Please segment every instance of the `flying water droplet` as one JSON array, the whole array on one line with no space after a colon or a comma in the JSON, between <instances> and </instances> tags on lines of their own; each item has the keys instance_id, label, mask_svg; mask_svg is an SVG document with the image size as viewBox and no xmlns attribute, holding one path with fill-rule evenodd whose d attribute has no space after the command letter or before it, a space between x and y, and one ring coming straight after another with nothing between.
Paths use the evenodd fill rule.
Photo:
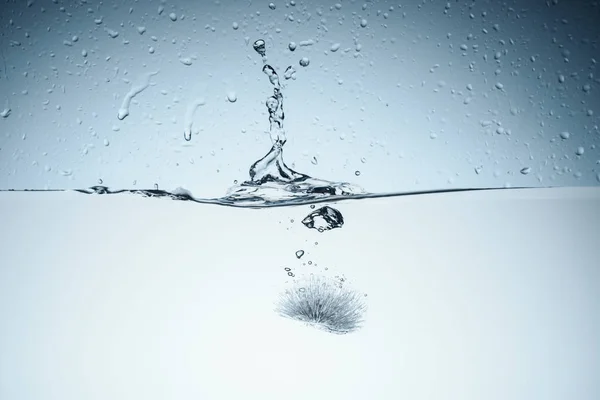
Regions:
<instances>
[{"instance_id":1,"label":"flying water droplet","mask_svg":"<svg viewBox=\"0 0 600 400\"><path fill-rule=\"evenodd\" d=\"M310 229L316 229L320 232L333 229L342 227L344 220L342 214L337 210L329 206L325 206L311 213L301 221L305 226Z\"/></svg>"}]
</instances>

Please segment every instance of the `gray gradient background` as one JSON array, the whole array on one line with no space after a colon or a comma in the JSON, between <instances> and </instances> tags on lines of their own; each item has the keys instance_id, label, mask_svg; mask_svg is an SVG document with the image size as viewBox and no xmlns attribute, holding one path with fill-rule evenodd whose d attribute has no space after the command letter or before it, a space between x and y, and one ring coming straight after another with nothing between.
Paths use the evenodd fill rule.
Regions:
<instances>
[{"instance_id":1,"label":"gray gradient background","mask_svg":"<svg viewBox=\"0 0 600 400\"><path fill-rule=\"evenodd\" d=\"M282 74L289 64L298 69L296 81L290 80L284 92L288 142L285 152L287 162L297 170L319 178L357 183L372 192L471 187L598 185L600 180L598 51L600 7L597 1L478 1L338 2L297 1L295 6L275 0L276 10L269 9L267 1L52 1L4 1L0 9L1 54L0 71L0 111L10 107L11 114L0 120L0 188L76 188L102 184L115 188L150 188L157 184L168 191L180 185L203 197L221 196L234 180L246 180L249 165L269 150L268 116L263 102L273 90L251 45L258 37L266 39L269 62ZM129 116L121 122L116 114L127 91L145 73L158 71L148 88L134 99ZM200 98L206 100L193 117L195 135L190 143L183 140L184 118L189 104ZM314 46L301 46L293 53L287 49L288 42L313 39ZM297 64L301 57L309 57L310 65L304 69ZM236 103L226 101L231 90L238 94ZM179 62L182 57L193 58L190 67ZM336 53L329 50L334 42L342 45ZM565 140L559 136L567 130L571 136ZM178 17L175 22L168 17L173 11ZM113 39L107 30L119 32ZM529 175L519 172L529 166Z\"/></svg>"}]
</instances>

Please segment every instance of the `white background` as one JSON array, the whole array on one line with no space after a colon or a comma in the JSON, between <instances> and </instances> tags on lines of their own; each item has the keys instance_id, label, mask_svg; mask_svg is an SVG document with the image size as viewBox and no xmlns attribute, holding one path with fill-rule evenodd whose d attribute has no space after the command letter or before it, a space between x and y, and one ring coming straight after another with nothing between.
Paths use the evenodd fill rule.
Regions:
<instances>
[{"instance_id":1,"label":"white background","mask_svg":"<svg viewBox=\"0 0 600 400\"><path fill-rule=\"evenodd\" d=\"M0 197L0 392L2 400L57 399L256 399L553 399L597 399L599 395L600 338L599 190L563 188L456 193L349 201L333 204L346 217L343 228L321 233L306 228L299 221L312 210L307 206L252 210L128 196L63 193L3 193ZM292 283L283 268L290 266L298 278L310 273L345 276L354 289L367 293L368 311L363 329L341 337L278 316L273 310L277 295ZM307 253L299 261L294 253L301 248Z\"/></svg>"}]
</instances>

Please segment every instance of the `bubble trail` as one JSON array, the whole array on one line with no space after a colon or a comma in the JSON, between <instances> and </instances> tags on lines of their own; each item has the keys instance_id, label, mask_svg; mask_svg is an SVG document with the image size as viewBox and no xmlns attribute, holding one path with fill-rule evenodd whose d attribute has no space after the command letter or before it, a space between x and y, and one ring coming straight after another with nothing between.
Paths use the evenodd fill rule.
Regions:
<instances>
[{"instance_id":1,"label":"bubble trail","mask_svg":"<svg viewBox=\"0 0 600 400\"><path fill-rule=\"evenodd\" d=\"M184 118L184 138L187 142L191 140L192 132L193 118L196 111L199 106L205 105L205 101L203 98L199 98L189 104Z\"/></svg>"},{"instance_id":2,"label":"bubble trail","mask_svg":"<svg viewBox=\"0 0 600 400\"><path fill-rule=\"evenodd\" d=\"M123 120L129 115L129 111L131 100L136 96L146 89L150 84L150 78L155 75L159 73L158 69L156 72L152 72L142 75L137 83L133 85L124 98L121 107L118 111L118 115L117 116L119 120Z\"/></svg>"}]
</instances>

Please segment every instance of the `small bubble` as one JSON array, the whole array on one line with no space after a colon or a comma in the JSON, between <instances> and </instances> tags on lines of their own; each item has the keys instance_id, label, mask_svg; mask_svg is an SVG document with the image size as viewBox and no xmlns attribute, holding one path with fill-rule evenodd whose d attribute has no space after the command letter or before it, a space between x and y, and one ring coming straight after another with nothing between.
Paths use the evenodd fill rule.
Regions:
<instances>
[{"instance_id":1,"label":"small bubble","mask_svg":"<svg viewBox=\"0 0 600 400\"><path fill-rule=\"evenodd\" d=\"M157 190L159 189L159 186L156 182L154 185L154 189Z\"/></svg>"},{"instance_id":2,"label":"small bubble","mask_svg":"<svg viewBox=\"0 0 600 400\"><path fill-rule=\"evenodd\" d=\"M302 67L306 67L310 64L310 60L306 57L303 57L299 62L299 63Z\"/></svg>"},{"instance_id":3,"label":"small bubble","mask_svg":"<svg viewBox=\"0 0 600 400\"><path fill-rule=\"evenodd\" d=\"M302 250L297 250L295 254L298 259L299 259L306 253Z\"/></svg>"},{"instance_id":4,"label":"small bubble","mask_svg":"<svg viewBox=\"0 0 600 400\"><path fill-rule=\"evenodd\" d=\"M355 173L356 176L360 176L361 172L358 170L356 170Z\"/></svg>"},{"instance_id":5,"label":"small bubble","mask_svg":"<svg viewBox=\"0 0 600 400\"><path fill-rule=\"evenodd\" d=\"M101 184L99 185L103 184L103 180L102 179L98 179L98 184Z\"/></svg>"},{"instance_id":6,"label":"small bubble","mask_svg":"<svg viewBox=\"0 0 600 400\"><path fill-rule=\"evenodd\" d=\"M308 261L308 265L312 265L312 261Z\"/></svg>"},{"instance_id":7,"label":"small bubble","mask_svg":"<svg viewBox=\"0 0 600 400\"><path fill-rule=\"evenodd\" d=\"M314 209L315 207L315 205L313 204L309 206L311 207L309 208Z\"/></svg>"},{"instance_id":8,"label":"small bubble","mask_svg":"<svg viewBox=\"0 0 600 400\"><path fill-rule=\"evenodd\" d=\"M294 277L294 274L292 272L288 272L288 275L292 277Z\"/></svg>"},{"instance_id":9,"label":"small bubble","mask_svg":"<svg viewBox=\"0 0 600 400\"><path fill-rule=\"evenodd\" d=\"M291 272L291 268L287 267L285 268L284 269L284 270L289 272L290 270Z\"/></svg>"}]
</instances>

